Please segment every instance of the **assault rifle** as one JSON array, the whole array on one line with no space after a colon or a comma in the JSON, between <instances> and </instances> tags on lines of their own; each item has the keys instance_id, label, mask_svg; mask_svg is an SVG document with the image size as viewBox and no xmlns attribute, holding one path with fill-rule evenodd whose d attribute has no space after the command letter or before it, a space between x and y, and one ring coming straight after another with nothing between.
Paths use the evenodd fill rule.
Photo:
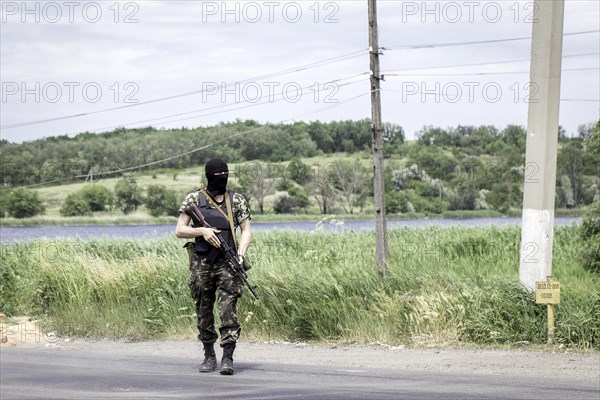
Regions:
<instances>
[{"instance_id":1,"label":"assault rifle","mask_svg":"<svg viewBox=\"0 0 600 400\"><path fill-rule=\"evenodd\" d=\"M243 265L239 261L237 254L222 237L219 233L215 233L220 242L220 249L227 260L233 271L235 276L239 277L248 288L255 298L259 298L258 294L251 284L249 283L247 275ZM215 229L207 223L199 208L196 205L192 204L186 212L191 218L196 226L199 226L212 229ZM247 265L246 269L250 269L251 265L244 260L244 264ZM232 231L232 235L236 234Z\"/></svg>"}]
</instances>

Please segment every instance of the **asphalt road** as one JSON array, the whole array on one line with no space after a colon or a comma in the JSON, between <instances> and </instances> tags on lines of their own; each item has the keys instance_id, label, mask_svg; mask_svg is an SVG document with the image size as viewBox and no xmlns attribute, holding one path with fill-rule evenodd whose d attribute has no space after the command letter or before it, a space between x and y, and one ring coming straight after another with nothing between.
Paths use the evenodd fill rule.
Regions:
<instances>
[{"instance_id":1,"label":"asphalt road","mask_svg":"<svg viewBox=\"0 0 600 400\"><path fill-rule=\"evenodd\" d=\"M237 398L252 399L546 399L600 399L599 383L594 379L562 379L552 376L546 378L523 375L518 377L492 373L445 373L439 369L431 372L419 370L385 368L384 359L377 368L357 368L350 365L346 368L341 365L330 366L290 364L283 362L236 362L236 375L222 376L216 372L202 375L197 372L198 360L188 357L127 354L123 352L104 352L80 350L16 349L0 349L0 396L1 400L16 399L229 399Z\"/></svg>"}]
</instances>

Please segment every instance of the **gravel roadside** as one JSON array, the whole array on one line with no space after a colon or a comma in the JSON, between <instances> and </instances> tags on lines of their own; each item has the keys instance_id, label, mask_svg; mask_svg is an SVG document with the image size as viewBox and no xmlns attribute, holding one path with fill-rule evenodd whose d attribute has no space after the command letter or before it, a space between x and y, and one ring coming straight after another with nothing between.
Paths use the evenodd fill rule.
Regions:
<instances>
[{"instance_id":1,"label":"gravel roadside","mask_svg":"<svg viewBox=\"0 0 600 400\"><path fill-rule=\"evenodd\" d=\"M497 375L521 377L553 377L565 379L596 381L600 383L600 353L596 352L583 354L579 353L518 350L431 349L407 349L402 346L394 347L384 345L364 347L280 342L240 342L236 351L236 359L247 363L258 362L327 366L337 369L355 370L365 368L388 368L396 370L437 372L454 374ZM24 344L16 347L23 348L43 348L49 351L62 351L66 350L114 353L123 355L142 356L180 357L201 360L201 346L195 340L181 340L130 342L106 339L93 341L74 338L67 341L57 338L51 341Z\"/></svg>"},{"instance_id":2,"label":"gravel roadside","mask_svg":"<svg viewBox=\"0 0 600 400\"><path fill-rule=\"evenodd\" d=\"M521 377L552 377L579 380L592 380L600 383L600 352L572 352L566 349L554 351L545 348L535 352L525 346L522 350L491 350L436 348L418 349L380 344L368 346L279 342L247 342L241 341L236 352L236 359L246 362L267 362L271 363L327 366L338 369L387 368L398 370L484 375L499 375ZM25 318L2 324L0 347L19 348L41 348L58 351L64 350L102 352L130 355L191 358L201 360L201 346L196 340L178 340L131 342L122 340L81 338L77 337L63 338L57 337L51 332L41 332L35 323Z\"/></svg>"}]
</instances>

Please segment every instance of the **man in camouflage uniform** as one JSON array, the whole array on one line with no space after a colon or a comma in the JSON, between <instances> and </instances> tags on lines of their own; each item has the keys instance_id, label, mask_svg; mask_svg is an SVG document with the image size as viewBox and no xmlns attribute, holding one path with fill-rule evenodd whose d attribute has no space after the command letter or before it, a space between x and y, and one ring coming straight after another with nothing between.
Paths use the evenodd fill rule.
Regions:
<instances>
[{"instance_id":1,"label":"man in camouflage uniform","mask_svg":"<svg viewBox=\"0 0 600 400\"><path fill-rule=\"evenodd\" d=\"M196 312L198 320L199 339L203 344L205 358L199 369L200 373L215 371L217 362L214 346L218 336L215 330L213 308L217 298L221 326L219 330L221 338L220 345L223 349L220 374L233 375L233 353L241 330L236 313L237 300L242 296L243 283L241 279L233 274L232 270L219 249L220 242L216 233L233 248L237 248L238 255L242 264L251 239L250 228L251 216L247 202L243 195L226 190L228 171L226 162L215 157L207 162L205 170L208 184L206 188L189 194L183 202L179 210L180 214L176 230L177 238L194 238L196 242L187 244L190 255L190 279L189 283L191 294L196 302ZM189 226L191 218L185 213L193 203L199 208L208 224L217 229ZM232 233L232 225L234 229L241 228L240 243L236 246L235 230Z\"/></svg>"}]
</instances>

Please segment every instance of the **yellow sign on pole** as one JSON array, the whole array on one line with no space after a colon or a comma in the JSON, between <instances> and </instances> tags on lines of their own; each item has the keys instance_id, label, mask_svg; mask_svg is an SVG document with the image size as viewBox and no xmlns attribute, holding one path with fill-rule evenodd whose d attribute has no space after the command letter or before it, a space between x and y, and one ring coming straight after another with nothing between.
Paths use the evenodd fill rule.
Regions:
<instances>
[{"instance_id":1,"label":"yellow sign on pole","mask_svg":"<svg viewBox=\"0 0 600 400\"><path fill-rule=\"evenodd\" d=\"M550 277L547 281L536 281L536 304L560 304L560 283L552 280Z\"/></svg>"},{"instance_id":2,"label":"yellow sign on pole","mask_svg":"<svg viewBox=\"0 0 600 400\"><path fill-rule=\"evenodd\" d=\"M560 283L553 280L553 276L548 276L546 281L536 281L536 304L547 304L548 310L548 344L552 344L554 337L554 305L560 303Z\"/></svg>"}]
</instances>

